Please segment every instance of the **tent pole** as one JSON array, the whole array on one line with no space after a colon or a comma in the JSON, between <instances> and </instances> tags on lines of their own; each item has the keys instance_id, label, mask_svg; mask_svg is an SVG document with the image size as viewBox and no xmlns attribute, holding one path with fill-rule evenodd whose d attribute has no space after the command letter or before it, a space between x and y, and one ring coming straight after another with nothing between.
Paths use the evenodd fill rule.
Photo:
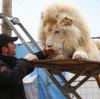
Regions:
<instances>
[{"instance_id":1,"label":"tent pole","mask_svg":"<svg viewBox=\"0 0 100 99\"><path fill-rule=\"evenodd\" d=\"M8 16L11 17L12 15L12 0L2 0L2 12L4 16ZM9 27L7 23L2 19L2 23L1 32L6 34L10 36L12 35L12 31Z\"/></svg>"}]
</instances>

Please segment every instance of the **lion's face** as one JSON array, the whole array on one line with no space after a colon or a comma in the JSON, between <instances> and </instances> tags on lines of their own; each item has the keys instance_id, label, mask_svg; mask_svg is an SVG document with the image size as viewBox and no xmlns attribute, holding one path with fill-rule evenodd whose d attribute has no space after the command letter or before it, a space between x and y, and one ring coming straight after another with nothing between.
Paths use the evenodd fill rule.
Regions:
<instances>
[{"instance_id":1,"label":"lion's face","mask_svg":"<svg viewBox=\"0 0 100 99\"><path fill-rule=\"evenodd\" d=\"M46 39L45 43L46 41L46 47L49 48L55 48L53 49L57 50L58 53L61 53L63 48L66 36L65 31L57 25L55 24L51 26L47 25L46 28L46 30L45 35Z\"/></svg>"}]
</instances>

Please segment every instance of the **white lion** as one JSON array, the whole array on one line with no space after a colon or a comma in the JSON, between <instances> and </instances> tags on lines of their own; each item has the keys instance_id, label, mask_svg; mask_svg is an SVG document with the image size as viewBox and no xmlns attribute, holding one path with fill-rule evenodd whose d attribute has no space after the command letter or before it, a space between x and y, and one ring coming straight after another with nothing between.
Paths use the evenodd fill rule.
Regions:
<instances>
[{"instance_id":1,"label":"white lion","mask_svg":"<svg viewBox=\"0 0 100 99\"><path fill-rule=\"evenodd\" d=\"M40 32L39 36L40 40L40 44L43 49L46 48L53 48L57 51L56 55L51 58L56 59L65 59L69 58L76 59L91 60L100 61L100 53L98 49L91 39L90 38L89 30L88 29L88 25L87 27L86 23L83 18L80 14L77 9L71 6L62 4L56 4L58 5L53 5L48 7L42 14L41 21Z\"/></svg>"}]
</instances>

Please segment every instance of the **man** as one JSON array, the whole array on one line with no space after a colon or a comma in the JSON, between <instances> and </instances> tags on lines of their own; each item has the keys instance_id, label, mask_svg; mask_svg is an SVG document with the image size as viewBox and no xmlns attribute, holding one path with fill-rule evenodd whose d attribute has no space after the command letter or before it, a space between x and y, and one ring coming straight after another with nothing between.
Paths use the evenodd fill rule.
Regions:
<instances>
[{"instance_id":1,"label":"man","mask_svg":"<svg viewBox=\"0 0 100 99\"><path fill-rule=\"evenodd\" d=\"M16 44L15 46L14 42L19 38L17 37L11 37L4 34L0 34L0 99L26 99L23 87L22 79L28 74L32 72L34 69L34 61L38 60L38 58L41 59L45 59L49 56L47 54L51 54L55 52L52 50L44 50L46 54L44 54L43 51L41 51L35 54L36 55L30 54L26 55L24 58L18 59L15 57Z\"/></svg>"}]
</instances>

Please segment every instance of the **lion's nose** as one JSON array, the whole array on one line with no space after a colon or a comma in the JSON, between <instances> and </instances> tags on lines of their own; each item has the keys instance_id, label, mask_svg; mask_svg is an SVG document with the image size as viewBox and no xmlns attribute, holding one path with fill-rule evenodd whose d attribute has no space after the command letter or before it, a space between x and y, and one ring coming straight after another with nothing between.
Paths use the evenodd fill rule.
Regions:
<instances>
[{"instance_id":1,"label":"lion's nose","mask_svg":"<svg viewBox=\"0 0 100 99\"><path fill-rule=\"evenodd\" d=\"M52 45L47 45L48 48L50 48L54 45L50 44Z\"/></svg>"}]
</instances>

